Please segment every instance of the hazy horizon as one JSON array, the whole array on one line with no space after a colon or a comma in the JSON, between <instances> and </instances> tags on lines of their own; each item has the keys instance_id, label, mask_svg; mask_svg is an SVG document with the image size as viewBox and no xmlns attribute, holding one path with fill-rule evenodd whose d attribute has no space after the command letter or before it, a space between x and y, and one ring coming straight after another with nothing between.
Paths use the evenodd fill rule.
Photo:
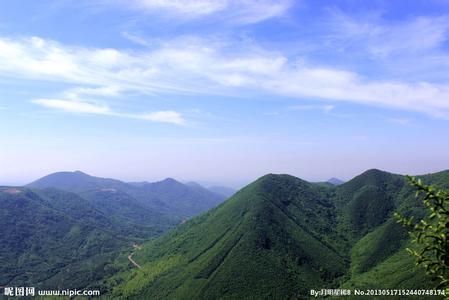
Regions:
<instances>
[{"instance_id":1,"label":"hazy horizon","mask_svg":"<svg viewBox=\"0 0 449 300\"><path fill-rule=\"evenodd\" d=\"M124 0L104 1L2 1L0 10L0 184L25 184L56 171L79 170L95 176L115 178L125 181L155 181L170 177L183 181L209 182L237 188L267 173L286 173L311 181L322 181L334 177L347 180L371 168L402 174L425 174L449 169L449 1L324 1L260 0L236 1L188 0L182 1Z\"/></svg>"},{"instance_id":2,"label":"hazy horizon","mask_svg":"<svg viewBox=\"0 0 449 300\"><path fill-rule=\"evenodd\" d=\"M129 179L117 177L107 176L99 176L95 174L88 173L81 170L64 170L60 171L52 172L30 180L22 182L0 182L0 186L23 186L41 178L54 173L63 172L73 172L80 171L88 175L95 177L109 178L118 180L129 183L134 182L155 182L162 181L169 178L175 179L179 182L184 183L194 182L199 184L206 188L215 186L219 186L228 187L236 189L240 189L254 181L259 178L270 173L266 173L246 181L222 182L216 181L212 181L200 179L185 179L175 178L171 176L164 177L158 178L139 178ZM298 176L294 174L288 174L299 178L311 182L325 182L333 178L335 178L346 182L361 174L369 169L363 171L352 176L346 178L334 176L326 178L320 178L312 179L305 177ZM380 169L381 171L385 171L396 174L403 175L412 175L410 176L425 175L431 173L435 173L448 170L449 169L436 170L431 172L413 173L405 173L391 172L386 170ZM277 173L280 174L286 174L288 173ZM377 168L370 168L373 169L379 169Z\"/></svg>"}]
</instances>

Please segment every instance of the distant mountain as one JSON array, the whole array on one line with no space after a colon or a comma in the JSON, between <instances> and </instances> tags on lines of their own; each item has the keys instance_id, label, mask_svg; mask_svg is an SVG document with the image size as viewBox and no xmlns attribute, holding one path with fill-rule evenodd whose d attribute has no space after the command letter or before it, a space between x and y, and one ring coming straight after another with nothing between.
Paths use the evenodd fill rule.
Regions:
<instances>
[{"instance_id":1,"label":"distant mountain","mask_svg":"<svg viewBox=\"0 0 449 300\"><path fill-rule=\"evenodd\" d=\"M199 185L189 185L183 184L171 178L166 179L158 182L143 184L133 195L140 199L148 199L147 201L159 204L165 212L186 218L191 217L214 207L224 201L225 197L208 190Z\"/></svg>"},{"instance_id":2,"label":"distant mountain","mask_svg":"<svg viewBox=\"0 0 449 300\"><path fill-rule=\"evenodd\" d=\"M127 223L131 222L139 225L159 227L161 232L169 226L179 222L179 217L169 216L156 205L149 205L147 202L133 196L140 191L138 187L114 179L95 177L79 171L73 172L59 172L48 175L29 184L25 187L36 189L57 189L63 191L75 193L88 201L96 209L116 220Z\"/></svg>"},{"instance_id":3,"label":"distant mountain","mask_svg":"<svg viewBox=\"0 0 449 300\"><path fill-rule=\"evenodd\" d=\"M235 189L229 187L223 186L209 186L211 187L207 187L206 189L215 194L217 194L225 198L228 198L233 195L236 191ZM190 181L191 182L186 182L185 185L187 185L191 187L200 188L204 188L203 186L196 182Z\"/></svg>"},{"instance_id":4,"label":"distant mountain","mask_svg":"<svg viewBox=\"0 0 449 300\"><path fill-rule=\"evenodd\" d=\"M146 182L126 183L118 180L106 178L94 177L80 171L73 172L61 172L50 174L27 185L27 187L40 189L47 188L53 188L76 193L92 201L98 209L108 209L110 212L115 206L115 210L119 212L128 211L133 215L136 211L136 216L144 214L153 216L156 221L165 216L175 222L185 219L206 211L222 202L226 197L211 192L199 185L195 186L191 186L183 184L171 178L159 182L151 183ZM105 201L111 201L107 207Z\"/></svg>"},{"instance_id":5,"label":"distant mountain","mask_svg":"<svg viewBox=\"0 0 449 300\"><path fill-rule=\"evenodd\" d=\"M165 213L159 209L146 205L126 192L116 189L98 189L78 193L81 196L90 201L90 204L98 210L104 213L115 220L122 223L133 223L158 228L158 232L163 232L180 221L179 217Z\"/></svg>"},{"instance_id":6,"label":"distant mountain","mask_svg":"<svg viewBox=\"0 0 449 300\"><path fill-rule=\"evenodd\" d=\"M415 267L413 259L404 249L411 243L407 231L395 221L393 213L397 211L420 217L424 211L421 201L414 197L414 191L402 176L376 170L370 170L339 186L327 186L309 183L289 175L266 175L238 192L228 200L216 208L179 226L169 234L145 244L142 249L135 251L133 258L142 268L126 270L113 276L106 284L113 297L181 299L255 298L260 299L274 299L307 298L311 289L331 288L410 289L427 289L433 286L421 267ZM439 182L445 187L449 186L449 171L420 177L430 183Z\"/></svg>"},{"instance_id":7,"label":"distant mountain","mask_svg":"<svg viewBox=\"0 0 449 300\"><path fill-rule=\"evenodd\" d=\"M142 181L140 182L127 182L127 184L137 187L140 187L144 185L150 183L146 181Z\"/></svg>"},{"instance_id":8,"label":"distant mountain","mask_svg":"<svg viewBox=\"0 0 449 300\"><path fill-rule=\"evenodd\" d=\"M344 183L345 183L345 182L337 178L333 178L335 177L332 178L328 180L327 179L327 183L329 183L333 185L340 185Z\"/></svg>"},{"instance_id":9,"label":"distant mountain","mask_svg":"<svg viewBox=\"0 0 449 300\"><path fill-rule=\"evenodd\" d=\"M212 187L208 187L207 189L215 193L223 196L227 198L231 197L234 193L235 195L236 190L232 188L223 186L210 186Z\"/></svg>"},{"instance_id":10,"label":"distant mountain","mask_svg":"<svg viewBox=\"0 0 449 300\"><path fill-rule=\"evenodd\" d=\"M196 182L192 181L188 182L185 182L184 184L191 187L202 188L203 188L203 186Z\"/></svg>"},{"instance_id":11,"label":"distant mountain","mask_svg":"<svg viewBox=\"0 0 449 300\"><path fill-rule=\"evenodd\" d=\"M91 190L106 189L116 189L127 190L129 185L125 183L118 180L106 178L94 177L80 171L73 172L59 172L50 174L35 181L27 185L27 187L40 189L45 188L55 188L67 191L74 192L83 192Z\"/></svg>"}]
</instances>

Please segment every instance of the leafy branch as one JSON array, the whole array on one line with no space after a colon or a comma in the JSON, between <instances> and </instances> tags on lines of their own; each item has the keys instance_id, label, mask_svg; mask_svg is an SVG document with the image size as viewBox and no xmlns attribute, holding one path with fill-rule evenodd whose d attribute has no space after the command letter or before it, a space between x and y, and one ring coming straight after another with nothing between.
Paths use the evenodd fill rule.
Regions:
<instances>
[{"instance_id":1,"label":"leafy branch","mask_svg":"<svg viewBox=\"0 0 449 300\"><path fill-rule=\"evenodd\" d=\"M446 289L446 298L449 293L449 246L448 242L449 226L449 192L423 184L422 181L409 176L407 177L413 187L417 188L416 196L424 195L423 202L428 211L428 215L423 219L416 223L412 217L407 218L397 213L395 215L398 220L398 222L409 228L412 238L412 242L419 246L417 250L406 248L416 259L416 264L424 266L427 274L438 282L437 289Z\"/></svg>"}]
</instances>

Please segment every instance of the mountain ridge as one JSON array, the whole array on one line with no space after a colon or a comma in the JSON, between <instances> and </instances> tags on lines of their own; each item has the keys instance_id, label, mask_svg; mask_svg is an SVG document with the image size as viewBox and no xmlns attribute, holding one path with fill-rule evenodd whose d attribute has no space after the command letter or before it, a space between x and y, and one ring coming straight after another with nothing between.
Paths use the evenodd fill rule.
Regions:
<instances>
[{"instance_id":1,"label":"mountain ridge","mask_svg":"<svg viewBox=\"0 0 449 300\"><path fill-rule=\"evenodd\" d=\"M49 174L24 186L37 189L54 188L76 193L93 201L99 198L91 196L94 194L98 196L100 192L109 193L123 194L128 200L133 199L134 205L144 207L144 209L149 210L160 215L172 215L179 221L205 211L213 207L225 199L222 195L214 193L200 186L188 186L172 178L166 178L160 181L154 182L145 182L127 183L119 180L92 176L80 171L71 172L65 171Z\"/></svg>"},{"instance_id":2,"label":"mountain ridge","mask_svg":"<svg viewBox=\"0 0 449 300\"><path fill-rule=\"evenodd\" d=\"M109 178L94 177L80 171L52 173L23 187L0 187L0 226L6 234L0 237L0 242L8 252L0 251L0 259L9 262L0 267L0 285L32 283L33 286L51 288L68 281L71 288L80 288L89 286L114 270L115 266L110 264L115 257L134 243L139 243L160 235L177 224L220 203L224 198L205 190L185 186L173 179L166 179L160 182L139 187ZM41 274L40 276L15 275L13 270ZM83 272L88 272L93 276L82 276ZM179 193L174 186L183 191ZM41 245L37 237L42 239ZM6 237L14 239L9 241Z\"/></svg>"},{"instance_id":3,"label":"mountain ridge","mask_svg":"<svg viewBox=\"0 0 449 300\"><path fill-rule=\"evenodd\" d=\"M189 186L170 178L153 183L125 183L117 180L94 177L82 172L57 172L63 175L62 186L73 191L65 191L39 184L40 188L30 186L20 187L0 187L0 219L5 230L20 228L18 235L35 237L55 231L55 236L70 242L67 246L59 245L49 236L43 245L39 245L34 238L24 244L11 232L7 234L14 240L1 242L23 252L17 253L23 263L16 266L13 257L8 259L11 263L0 269L0 284L13 283L24 284L30 282L49 287L63 280L78 288L89 286L98 288L112 297L143 297L177 299L200 299L257 297L261 299L307 297L309 289L334 288L431 288L432 284L421 269L412 269L413 259L404 250L411 244L406 230L396 223L392 213L399 212L419 218L424 212L423 206L404 176L375 169L371 169L338 186L310 182L285 174L267 174L237 192L226 201L211 201L213 208L191 219L180 211L193 208L177 204L181 198L191 201L211 193L201 186ZM416 176L425 182L449 188L449 170ZM20 267L25 272L33 272L33 267L52 276L48 279L41 277L15 277L10 271ZM14 214L17 205L21 205L36 214ZM48 257L55 253L49 269L36 257ZM81 275L91 267L99 274L91 278ZM172 210L176 215L175 219L164 219L164 211ZM33 231L30 226L18 227L12 224L24 224L26 219L38 229ZM71 184L64 182L69 174L77 179ZM73 280L64 273L75 269ZM198 210L203 200L192 201ZM136 268L129 259L130 255L140 268ZM147 239L158 236L170 229L167 233L151 241ZM157 212L151 209L158 204L161 210ZM0 251L2 258L12 254Z\"/></svg>"},{"instance_id":4,"label":"mountain ridge","mask_svg":"<svg viewBox=\"0 0 449 300\"><path fill-rule=\"evenodd\" d=\"M206 284L214 285L216 281L212 280L205 284L209 278L222 278L218 280L231 280L229 284L238 284L246 278L254 278L253 269L263 262L274 263L278 258L265 255L264 249L280 248L283 254L278 259L285 258L293 264L294 260L288 246L284 246L283 240L288 238L288 234L283 231L283 224L267 231L267 225L274 220L281 223L286 222L287 226L295 233L297 246L301 244L300 240L304 240L318 249L320 254L325 256L328 260L316 256L313 251L306 251L302 254L303 258L296 262L312 268L313 280L320 282L321 275L325 276L326 272L344 274L339 268L343 268L345 263L335 251L326 242L318 241L314 235L320 235L320 232L312 232L304 229L305 225L288 210L282 209L282 203L292 201L289 196L276 200L275 194L267 198L259 196L265 193L276 180L280 180L288 185L290 181L294 180L306 189L313 188L311 184L284 174L280 179L276 176L269 174L259 179L235 194L232 198L209 212L178 227L174 232L182 236L179 241L169 247L173 250L165 249L160 254L166 259L176 252L177 247L186 247L185 257L177 258L185 263L183 268L171 274L168 280L170 286L181 284L181 288L172 294L176 298L182 294L184 289L191 297L205 298L223 296L233 296L232 292L227 294L220 286L216 286L211 294ZM299 274L287 275L287 280L280 282L265 283L274 291L281 294L284 289L292 290ZM238 275L233 270L238 265L238 257L243 255L250 252L254 261L248 261L252 266L239 269ZM157 247L140 251L135 256L135 260L142 260L145 254L156 256L159 248ZM186 276L192 272L197 272L192 282L184 284L177 279L180 273ZM155 294L142 294L146 297L171 297L171 289L161 290ZM200 226L199 232L208 232L202 236L189 231L190 226ZM255 296L253 287L244 296ZM197 248L202 245L197 252L189 252L188 247ZM279 271L283 269L282 264L277 263L275 268ZM269 278L272 271L267 270L263 278ZM292 197L301 191L292 191ZM140 273L145 274L152 266ZM164 236L161 243L169 239ZM158 281L150 283L158 286ZM123 296L136 296L131 293ZM143 275L138 280L145 280ZM312 189L307 191L307 193L313 193ZM272 191L277 195L280 191ZM193 242L190 237L196 237ZM196 223L197 219L203 222ZM287 219L284 215L290 215ZM230 272L234 275L229 277ZM193 269L189 267L194 264ZM317 205L318 201L312 205Z\"/></svg>"},{"instance_id":5,"label":"mountain ridge","mask_svg":"<svg viewBox=\"0 0 449 300\"><path fill-rule=\"evenodd\" d=\"M144 245L134 258L142 266L142 270L131 270L118 273L110 279L108 289L112 290L111 296L122 297L140 296L173 299L188 299L192 297L200 299L257 297L261 299L306 297L311 289L332 288L430 288L433 284L420 268L412 269L413 260L404 249L410 244L406 230L392 217L395 211L421 212L423 208L403 176L375 169L370 169L339 186L322 186L285 174L267 174L239 191L232 197L215 208L178 226L168 234ZM431 181L444 180L448 173L422 175Z\"/></svg>"}]
</instances>

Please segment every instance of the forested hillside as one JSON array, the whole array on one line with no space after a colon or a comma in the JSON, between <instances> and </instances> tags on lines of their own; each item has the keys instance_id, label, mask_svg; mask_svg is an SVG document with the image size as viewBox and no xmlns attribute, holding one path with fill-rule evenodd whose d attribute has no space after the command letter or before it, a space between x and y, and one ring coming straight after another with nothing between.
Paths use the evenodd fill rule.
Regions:
<instances>
[{"instance_id":1,"label":"forested hillside","mask_svg":"<svg viewBox=\"0 0 449 300\"><path fill-rule=\"evenodd\" d=\"M93 177L76 170L76 172L62 172L51 174L24 187L0 187L0 227L2 231L0 238L0 262L0 286L17 286L22 285L51 288L59 287L80 288L96 284L98 280L105 278L121 269L115 269L112 263L120 253L124 255L133 250L133 244L138 244L161 235L177 224L218 204L225 198L200 187L188 187L172 179L168 179L158 183L143 183L139 186L122 182L118 180Z\"/></svg>"},{"instance_id":2,"label":"forested hillside","mask_svg":"<svg viewBox=\"0 0 449 300\"><path fill-rule=\"evenodd\" d=\"M144 245L143 249L135 251L134 258L143 269L121 266L128 269L115 275L106 282L114 297L136 297L179 299L211 299L225 297L240 299L247 297L283 299L308 295L310 289L333 288L429 288L433 286L420 267L415 267L413 259L404 249L410 242L406 230L396 223L393 213L397 211L418 216L424 212L423 207L404 177L377 170L369 170L346 183L336 186L309 183L289 175L267 175L246 187L218 207L177 227L168 234ZM423 180L449 187L448 172L421 176Z\"/></svg>"},{"instance_id":3,"label":"forested hillside","mask_svg":"<svg viewBox=\"0 0 449 300\"><path fill-rule=\"evenodd\" d=\"M116 180L93 177L80 172L55 173L25 187L0 187L0 225L3 233L0 237L1 248L0 285L32 285L38 287L97 288L112 297L179 299L212 299L226 297L238 299L249 297L264 299L301 297L308 294L310 289L333 288L429 288L433 286L421 268L415 267L413 259L404 249L411 244L407 232L393 217L395 211L407 216L422 217L424 212L420 199L415 199L415 192L403 176L376 170L369 170L347 182L339 185L312 183L287 175L266 175L234 194L231 198L199 216L188 219L192 215L218 203L222 198L198 185L180 183L172 179L154 183L126 183ZM424 182L449 188L449 171L419 176Z\"/></svg>"},{"instance_id":4,"label":"forested hillside","mask_svg":"<svg viewBox=\"0 0 449 300\"><path fill-rule=\"evenodd\" d=\"M107 264L119 254L117 250L131 245L134 238L133 234L135 227L122 227L91 206L83 199L74 194L58 191L41 191L37 193L25 188L14 188L2 187L0 191L0 227L2 231L0 238L0 285L5 286L31 286L53 288L60 286L69 286L73 288L79 288L87 286L98 279L111 274L116 270L108 269ZM147 228L147 237L151 236L151 229Z\"/></svg>"}]
</instances>

